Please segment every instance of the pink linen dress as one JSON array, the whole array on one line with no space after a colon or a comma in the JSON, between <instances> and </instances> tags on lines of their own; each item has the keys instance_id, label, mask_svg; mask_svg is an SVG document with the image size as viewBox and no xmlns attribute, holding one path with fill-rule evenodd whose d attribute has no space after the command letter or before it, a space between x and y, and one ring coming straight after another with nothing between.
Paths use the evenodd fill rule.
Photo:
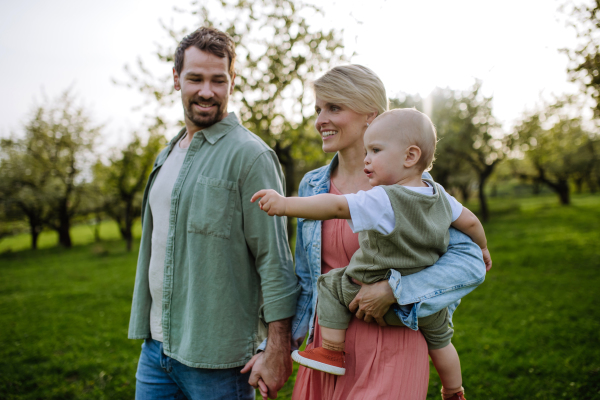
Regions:
<instances>
[{"instance_id":1,"label":"pink linen dress","mask_svg":"<svg viewBox=\"0 0 600 400\"><path fill-rule=\"evenodd\" d=\"M402 327L381 327L374 322L370 324L353 317L346 334L346 375L337 376L299 366L293 393L292 400L343 400L347 399L366 400L404 399L409 400L426 399L429 375L429 363L427 345L421 333ZM322 260L321 273L326 273L332 269L347 266L353 254L359 247L358 234L353 234L346 220L329 220L322 223ZM319 325L315 324L314 340L306 349L321 345L322 338ZM330 193L341 195L331 180Z\"/></svg>"}]
</instances>

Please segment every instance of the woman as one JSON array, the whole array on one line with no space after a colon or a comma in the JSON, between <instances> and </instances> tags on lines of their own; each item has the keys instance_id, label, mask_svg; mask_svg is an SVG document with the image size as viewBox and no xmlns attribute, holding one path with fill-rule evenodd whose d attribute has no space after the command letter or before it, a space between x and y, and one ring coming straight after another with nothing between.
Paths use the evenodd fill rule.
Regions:
<instances>
[{"instance_id":1,"label":"woman","mask_svg":"<svg viewBox=\"0 0 600 400\"><path fill-rule=\"evenodd\" d=\"M299 366L292 399L298 400L343 399L422 399L426 397L429 373L427 346L420 332L404 327L390 327L367 323L373 319L385 326L382 317L392 304L398 303L396 311L407 324L414 327L417 315L422 316L423 311L441 309L449 305L451 313L457 305L456 301L482 282L485 272L480 250L469 238L457 231L451 231L449 250L434 266L414 275L402 277L394 273L389 280L370 285L364 285L351 308L357 311L346 333L346 375L336 376ZM347 194L372 189L364 172L364 158L363 135L369 123L389 107L383 82L370 70L357 64L333 68L314 83L317 118L316 127L323 139L323 151L336 154L329 165L310 172L301 180L299 196L309 196L321 193ZM299 219L296 246L296 270L302 289L292 327L293 338L299 347L308 330L309 336L307 348L321 345L320 327L315 322L316 293L316 281L319 275L332 269L346 266L358 247L358 234L353 234L345 220L313 221Z\"/></svg>"}]
</instances>

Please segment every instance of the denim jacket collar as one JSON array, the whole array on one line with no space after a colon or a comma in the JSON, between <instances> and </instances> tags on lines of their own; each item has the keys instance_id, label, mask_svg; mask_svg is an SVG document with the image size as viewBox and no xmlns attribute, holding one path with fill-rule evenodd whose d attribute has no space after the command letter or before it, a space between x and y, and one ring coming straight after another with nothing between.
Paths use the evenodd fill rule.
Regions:
<instances>
[{"instance_id":1,"label":"denim jacket collar","mask_svg":"<svg viewBox=\"0 0 600 400\"><path fill-rule=\"evenodd\" d=\"M313 174L308 181L308 184L314 188L313 191L316 193L325 193L329 192L330 180L331 175L332 171L336 168L339 163L338 154L336 153L330 163L326 166L313 171Z\"/></svg>"}]
</instances>

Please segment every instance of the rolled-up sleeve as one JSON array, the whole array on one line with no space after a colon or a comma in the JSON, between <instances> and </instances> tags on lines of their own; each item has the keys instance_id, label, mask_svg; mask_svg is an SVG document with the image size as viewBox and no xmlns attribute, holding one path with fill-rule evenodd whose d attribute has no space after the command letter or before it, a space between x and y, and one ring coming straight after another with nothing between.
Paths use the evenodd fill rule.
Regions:
<instances>
[{"instance_id":1,"label":"rolled-up sleeve","mask_svg":"<svg viewBox=\"0 0 600 400\"><path fill-rule=\"evenodd\" d=\"M265 151L257 156L251 165L241 186L241 192L243 215L244 233L248 247L254 256L256 268L261 280L261 286L263 298L263 304L260 309L260 317L266 323L291 317L295 314L297 298L300 290L297 279L294 273L293 262L287 239L286 217L271 217L261 210L257 203L250 203L252 195L262 189L273 189L284 195L284 178L278 161L273 151Z\"/></svg>"}]
</instances>

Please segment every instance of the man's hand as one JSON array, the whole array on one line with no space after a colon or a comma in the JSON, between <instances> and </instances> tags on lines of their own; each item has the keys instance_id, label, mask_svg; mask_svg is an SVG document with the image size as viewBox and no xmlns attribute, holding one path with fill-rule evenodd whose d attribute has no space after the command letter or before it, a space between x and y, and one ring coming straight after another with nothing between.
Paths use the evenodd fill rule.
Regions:
<instances>
[{"instance_id":1,"label":"man's hand","mask_svg":"<svg viewBox=\"0 0 600 400\"><path fill-rule=\"evenodd\" d=\"M486 270L487 273L492 267L492 262L490 253L487 247L486 248L482 248L483 259L485 264Z\"/></svg>"},{"instance_id":2,"label":"man's hand","mask_svg":"<svg viewBox=\"0 0 600 400\"><path fill-rule=\"evenodd\" d=\"M382 281L371 284L364 284L358 281L352 280L357 284L361 285L361 289L349 306L350 311L354 313L358 319L362 319L366 322L370 322L374 319L380 326L388 326L383 318L390 306L396 302L393 292L387 280Z\"/></svg>"},{"instance_id":3,"label":"man's hand","mask_svg":"<svg viewBox=\"0 0 600 400\"><path fill-rule=\"evenodd\" d=\"M268 215L273 216L277 215L280 216L285 216L286 206L286 198L280 195L277 191L270 189L264 189L255 193L251 198L251 202L255 202L260 197L259 205L262 210L268 213Z\"/></svg>"},{"instance_id":4,"label":"man's hand","mask_svg":"<svg viewBox=\"0 0 600 400\"><path fill-rule=\"evenodd\" d=\"M277 398L277 393L284 385L292 373L291 346L291 319L269 322L268 339L265 351L254 356L246 366L242 369L242 373L252 370L249 381L250 385L260 390L264 398Z\"/></svg>"},{"instance_id":5,"label":"man's hand","mask_svg":"<svg viewBox=\"0 0 600 400\"><path fill-rule=\"evenodd\" d=\"M253 370L256 365L256 371L260 370L262 368L264 352L261 352L252 357L252 359L245 365L241 371L241 373L246 373ZM262 379L257 377L259 373L255 372L252 373L249 382L253 387L257 388L255 385L256 384L263 398L264 399L268 399L268 389L266 385ZM257 382L254 384L252 383Z\"/></svg>"}]
</instances>

